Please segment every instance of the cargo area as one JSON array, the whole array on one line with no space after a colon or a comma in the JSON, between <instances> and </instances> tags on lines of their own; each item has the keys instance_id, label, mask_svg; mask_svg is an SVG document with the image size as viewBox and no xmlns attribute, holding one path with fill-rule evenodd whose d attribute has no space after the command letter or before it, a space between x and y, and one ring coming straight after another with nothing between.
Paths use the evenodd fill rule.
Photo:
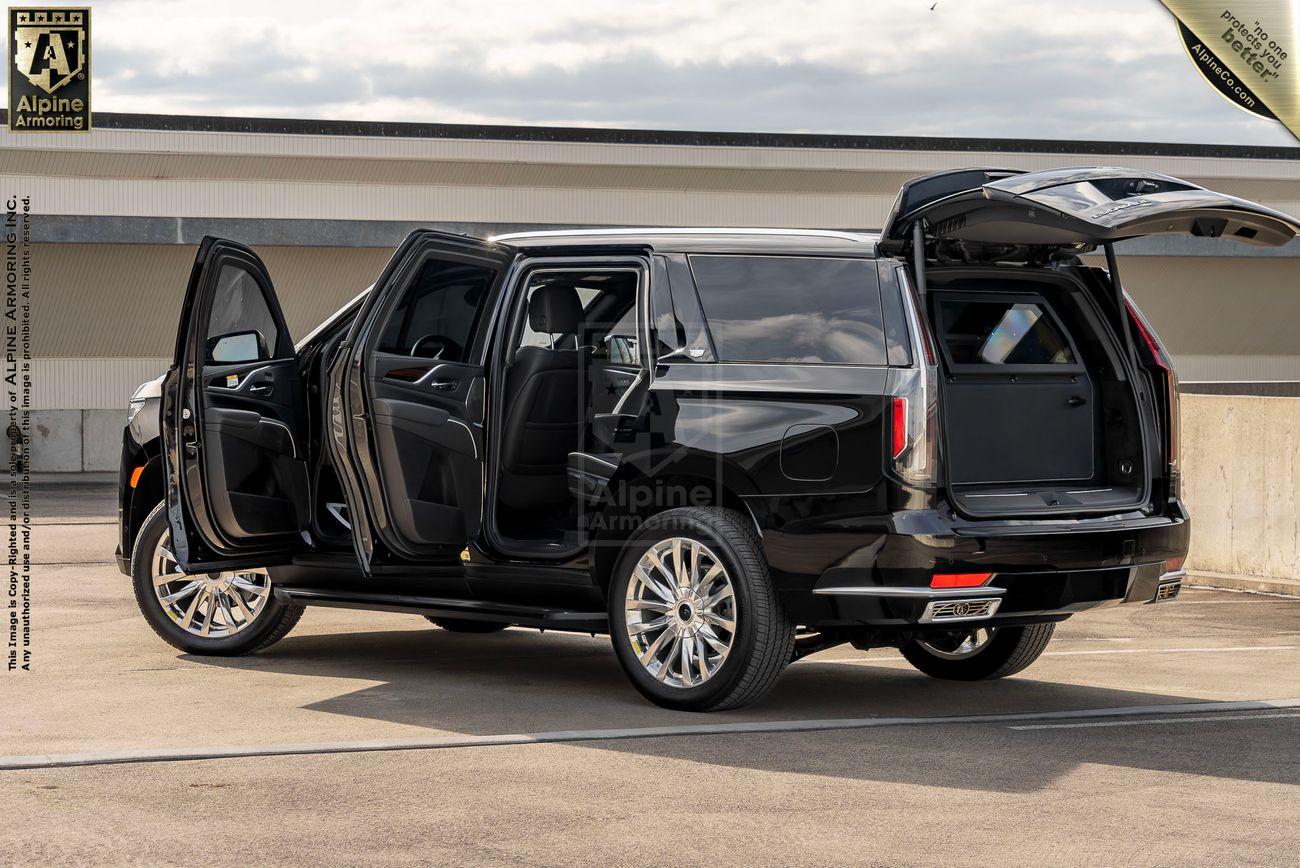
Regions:
<instances>
[{"instance_id":1,"label":"cargo area","mask_svg":"<svg viewBox=\"0 0 1300 868\"><path fill-rule=\"evenodd\" d=\"M940 402L949 494L955 506L972 517L1121 512L1143 504L1149 496L1149 482L1137 396L1123 364L1127 348L1106 319L1115 309L1098 296L1110 287L1099 278L1092 287L1060 271L1015 266L977 268L934 268L929 272L928 313L941 368Z\"/></svg>"}]
</instances>

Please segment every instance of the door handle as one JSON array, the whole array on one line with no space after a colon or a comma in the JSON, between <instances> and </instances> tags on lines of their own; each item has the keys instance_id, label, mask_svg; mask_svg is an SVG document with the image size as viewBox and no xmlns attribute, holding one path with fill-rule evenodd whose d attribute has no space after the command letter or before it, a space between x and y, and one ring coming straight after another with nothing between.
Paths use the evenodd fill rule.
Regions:
<instances>
[{"instance_id":1,"label":"door handle","mask_svg":"<svg viewBox=\"0 0 1300 868\"><path fill-rule=\"evenodd\" d=\"M269 381L251 384L248 389L249 393L260 396L270 396L274 391L274 383Z\"/></svg>"},{"instance_id":2,"label":"door handle","mask_svg":"<svg viewBox=\"0 0 1300 868\"><path fill-rule=\"evenodd\" d=\"M1079 407L1084 405L1087 403L1087 399L1081 396L1076 395L1071 397L1067 400L1067 404L1072 407Z\"/></svg>"},{"instance_id":3,"label":"door handle","mask_svg":"<svg viewBox=\"0 0 1300 868\"><path fill-rule=\"evenodd\" d=\"M430 381L427 385L432 389L442 391L453 391L459 386L459 380L438 379Z\"/></svg>"}]
</instances>

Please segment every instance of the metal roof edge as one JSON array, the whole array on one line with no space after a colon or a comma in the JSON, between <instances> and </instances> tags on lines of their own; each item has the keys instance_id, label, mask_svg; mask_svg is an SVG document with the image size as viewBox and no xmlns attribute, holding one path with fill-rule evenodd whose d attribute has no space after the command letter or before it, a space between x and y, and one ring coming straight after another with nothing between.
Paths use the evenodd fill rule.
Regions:
<instances>
[{"instance_id":1,"label":"metal roof edge","mask_svg":"<svg viewBox=\"0 0 1300 868\"><path fill-rule=\"evenodd\" d=\"M1300 147L1118 141L862 135L772 132L741 132L429 123L96 112L92 118L93 128L156 131L447 139L565 143L663 145L695 147L751 147L813 149L1031 153L1300 160ZM7 124L7 112L0 108L0 123Z\"/></svg>"}]
</instances>

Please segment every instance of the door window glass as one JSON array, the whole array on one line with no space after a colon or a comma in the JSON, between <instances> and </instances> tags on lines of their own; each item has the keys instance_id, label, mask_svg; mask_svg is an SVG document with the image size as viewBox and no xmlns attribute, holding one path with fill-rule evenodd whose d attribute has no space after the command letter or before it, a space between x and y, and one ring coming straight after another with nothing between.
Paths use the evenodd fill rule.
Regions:
<instances>
[{"instance_id":1,"label":"door window glass","mask_svg":"<svg viewBox=\"0 0 1300 868\"><path fill-rule=\"evenodd\" d=\"M943 339L953 364L1012 365L1067 365L1075 363L1075 357L1068 342L1042 304L1035 302L945 299L940 302L943 327Z\"/></svg>"},{"instance_id":2,"label":"door window glass","mask_svg":"<svg viewBox=\"0 0 1300 868\"><path fill-rule=\"evenodd\" d=\"M604 355L610 364L634 366L640 365L640 359L636 312L636 308L632 305L609 330L603 338Z\"/></svg>"},{"instance_id":3,"label":"door window glass","mask_svg":"<svg viewBox=\"0 0 1300 868\"><path fill-rule=\"evenodd\" d=\"M718 359L724 361L884 365L886 360L879 286L874 263L866 260L801 257L699 255L688 257Z\"/></svg>"},{"instance_id":4,"label":"door window glass","mask_svg":"<svg viewBox=\"0 0 1300 868\"><path fill-rule=\"evenodd\" d=\"M431 259L425 262L386 323L377 351L387 353L459 362L466 361L479 316L496 273L490 268L447 260Z\"/></svg>"},{"instance_id":5,"label":"door window glass","mask_svg":"<svg viewBox=\"0 0 1300 868\"><path fill-rule=\"evenodd\" d=\"M239 264L228 262L221 267L212 299L206 337L210 360L219 361L227 347L240 346L256 341L256 355L241 351L238 361L253 361L269 359L276 356L280 333L264 292L252 273Z\"/></svg>"},{"instance_id":6,"label":"door window glass","mask_svg":"<svg viewBox=\"0 0 1300 868\"><path fill-rule=\"evenodd\" d=\"M531 316L525 316L518 347L532 346L553 349L574 349L580 346L592 346L595 359L604 358L613 363L635 365L640 361L637 333L636 304L637 275L629 271L595 272L557 272L545 271L532 276L527 289L527 305L532 308L535 294L543 287L549 287L552 293L575 292L582 312L576 330L565 326L562 331L550 332L534 330Z\"/></svg>"}]
</instances>

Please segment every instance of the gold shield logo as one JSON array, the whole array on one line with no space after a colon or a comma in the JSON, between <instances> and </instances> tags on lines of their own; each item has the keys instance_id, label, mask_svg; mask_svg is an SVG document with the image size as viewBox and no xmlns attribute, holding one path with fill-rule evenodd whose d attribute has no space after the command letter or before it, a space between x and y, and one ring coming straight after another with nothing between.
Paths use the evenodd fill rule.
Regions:
<instances>
[{"instance_id":1,"label":"gold shield logo","mask_svg":"<svg viewBox=\"0 0 1300 868\"><path fill-rule=\"evenodd\" d=\"M83 74L86 60L86 23L84 10L17 10L14 33L14 62L18 72L34 85L51 95Z\"/></svg>"}]
</instances>

